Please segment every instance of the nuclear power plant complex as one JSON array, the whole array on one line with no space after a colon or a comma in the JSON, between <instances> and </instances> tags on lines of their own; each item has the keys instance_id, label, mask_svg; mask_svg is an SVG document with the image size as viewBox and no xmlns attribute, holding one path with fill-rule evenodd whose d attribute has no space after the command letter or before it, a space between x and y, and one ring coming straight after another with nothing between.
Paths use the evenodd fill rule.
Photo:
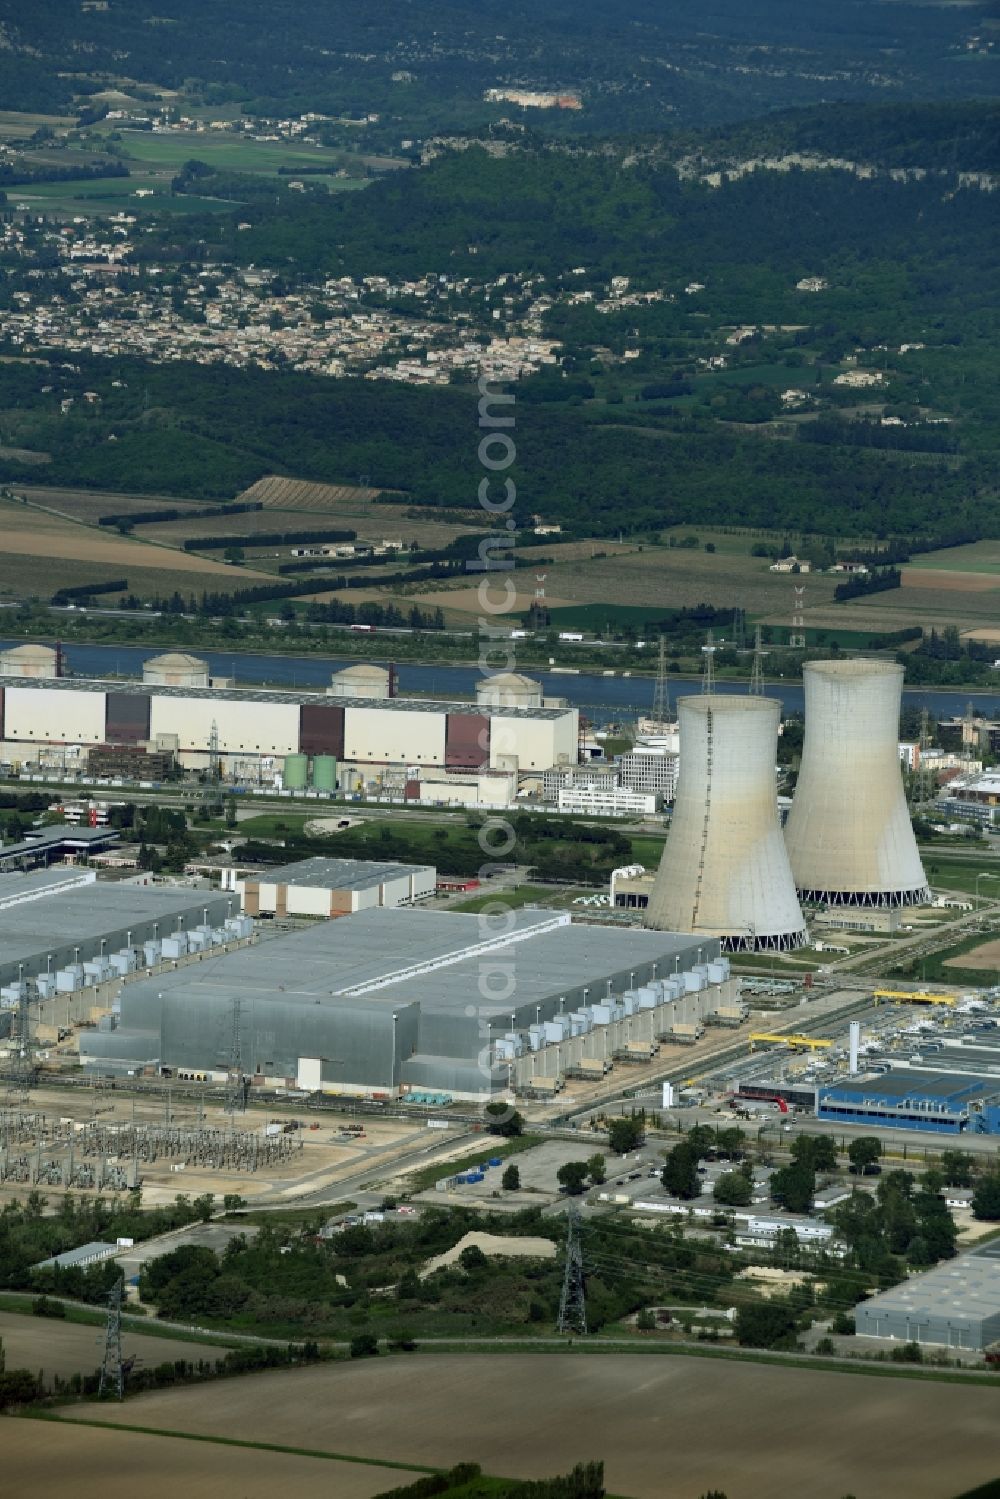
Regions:
<instances>
[{"instance_id":1,"label":"nuclear power plant complex","mask_svg":"<svg viewBox=\"0 0 1000 1499\"><path fill-rule=\"evenodd\" d=\"M807 935L780 827L775 769L781 703L767 697L707 693L678 700L681 770L671 823L658 874L644 916L645 927L701 933L721 939L729 950L792 949L804 944Z\"/></svg>"},{"instance_id":2,"label":"nuclear power plant complex","mask_svg":"<svg viewBox=\"0 0 1000 1499\"><path fill-rule=\"evenodd\" d=\"M55 768L74 775L104 771L150 781L162 780L169 764L185 771L211 771L235 782L294 790L353 791L390 782L407 799L507 804L517 794L518 778L576 764L580 714L560 699L545 700L539 684L510 672L483 678L474 702L399 696L395 672L367 662L335 672L326 691L303 692L235 686L227 679L212 679L204 660L173 651L146 661L141 682L63 676L59 651L32 644L0 653L0 759L15 767Z\"/></svg>"}]
</instances>

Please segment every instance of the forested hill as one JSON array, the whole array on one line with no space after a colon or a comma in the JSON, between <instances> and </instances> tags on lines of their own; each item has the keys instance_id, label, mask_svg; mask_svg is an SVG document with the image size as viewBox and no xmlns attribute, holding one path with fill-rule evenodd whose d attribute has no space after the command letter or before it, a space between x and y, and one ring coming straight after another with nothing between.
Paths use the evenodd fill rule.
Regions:
<instances>
[{"instance_id":1,"label":"forested hill","mask_svg":"<svg viewBox=\"0 0 1000 1499\"><path fill-rule=\"evenodd\" d=\"M842 262L922 267L942 279L944 296L970 278L979 286L1000 237L1000 194L970 188L957 191L954 178L896 181L887 173L864 179L845 171L756 172L717 187L681 179L672 162L632 158L610 145L599 151L514 150L498 157L479 147L445 154L420 171L395 174L359 195L281 205L249 204L239 217L253 228L237 233L234 219L168 225L165 235L179 255L190 242L203 241L226 259L294 267L307 273L414 277L430 273L482 278L514 272L559 276L581 265L594 277L628 274L648 285L707 280L724 275L744 282L753 275L793 282ZM148 253L163 254L164 246L151 241Z\"/></svg>"},{"instance_id":2,"label":"forested hill","mask_svg":"<svg viewBox=\"0 0 1000 1499\"><path fill-rule=\"evenodd\" d=\"M576 0L268 0L113 0L103 7L70 0L0 5L0 100L6 109L70 111L83 95L120 82L181 91L212 105L237 100L253 113L327 112L333 116L378 114L410 136L488 123L511 111L503 102L487 107L483 93L497 87L576 91L583 108L545 111L541 128L561 135L734 121L772 109L839 99L966 98L990 91L997 60L984 25L996 11L995 0L933 5L919 0L716 0Z\"/></svg>"},{"instance_id":3,"label":"forested hill","mask_svg":"<svg viewBox=\"0 0 1000 1499\"><path fill-rule=\"evenodd\" d=\"M265 473L286 472L320 481L345 482L364 472L372 484L402 491L418 506L469 508L477 493L478 396L474 385L425 390L397 384L318 380L309 375L186 365L150 366L127 360L105 361L78 356L72 366L0 362L0 407L36 417L35 437L53 453L46 482L227 499ZM679 522L776 527L838 536L904 534L1000 535L995 465L989 455L931 464L914 455L768 440L697 419L656 433L592 420L586 407L537 405L524 390L517 409L517 481L520 506L562 523L565 535L642 535ZM101 398L93 411L74 417L47 416L53 381L60 395L92 390ZM30 477L0 459L0 480Z\"/></svg>"},{"instance_id":4,"label":"forested hill","mask_svg":"<svg viewBox=\"0 0 1000 1499\"><path fill-rule=\"evenodd\" d=\"M1000 103L987 99L957 103L896 102L881 104L830 103L819 108L784 109L738 125L692 133L675 132L662 143L672 156L685 148L708 163L722 164L765 156L780 157L794 152L836 158L884 168L920 168L930 171L1000 173Z\"/></svg>"}]
</instances>

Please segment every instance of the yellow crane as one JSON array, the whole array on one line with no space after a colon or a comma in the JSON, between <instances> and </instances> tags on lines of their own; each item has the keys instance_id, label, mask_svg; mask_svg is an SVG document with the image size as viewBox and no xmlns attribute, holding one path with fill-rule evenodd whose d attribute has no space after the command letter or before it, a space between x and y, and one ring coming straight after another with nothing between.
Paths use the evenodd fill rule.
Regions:
<instances>
[{"instance_id":1,"label":"yellow crane","mask_svg":"<svg viewBox=\"0 0 1000 1499\"><path fill-rule=\"evenodd\" d=\"M891 1002L936 1005L951 1007L955 1005L956 1001L954 996L923 991L909 991L885 989L875 989L873 993L873 998L876 1004L885 1001Z\"/></svg>"},{"instance_id":2,"label":"yellow crane","mask_svg":"<svg viewBox=\"0 0 1000 1499\"><path fill-rule=\"evenodd\" d=\"M794 1034L768 1033L750 1033L749 1040L751 1052L759 1044L785 1045L794 1050L817 1050L829 1048L833 1045L833 1040L825 1038L817 1038Z\"/></svg>"}]
</instances>

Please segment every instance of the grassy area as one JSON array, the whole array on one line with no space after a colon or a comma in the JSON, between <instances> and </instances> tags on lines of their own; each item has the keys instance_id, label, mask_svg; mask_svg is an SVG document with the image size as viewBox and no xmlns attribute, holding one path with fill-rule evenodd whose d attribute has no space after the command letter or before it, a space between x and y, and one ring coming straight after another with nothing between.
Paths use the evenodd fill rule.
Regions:
<instances>
[{"instance_id":1,"label":"grassy area","mask_svg":"<svg viewBox=\"0 0 1000 1499\"><path fill-rule=\"evenodd\" d=\"M562 902L565 892L541 886L524 885L513 889L502 889L454 904L449 908L454 911L473 913L481 911L488 906L494 911L502 907L514 909L535 903L543 903L558 899Z\"/></svg>"},{"instance_id":2,"label":"grassy area","mask_svg":"<svg viewBox=\"0 0 1000 1499\"><path fill-rule=\"evenodd\" d=\"M305 823L314 815L284 810L279 812L258 814L248 818L239 819L236 830L242 836L253 838L279 838L287 834L298 835L303 834ZM225 826L217 820L212 825L221 832Z\"/></svg>"},{"instance_id":3,"label":"grassy area","mask_svg":"<svg viewBox=\"0 0 1000 1499\"><path fill-rule=\"evenodd\" d=\"M920 851L926 873L932 885L976 896L976 882L979 878L979 896L985 902L1000 899L1000 861L986 852L980 857L967 854L964 849L955 853L932 844L922 846Z\"/></svg>"},{"instance_id":4,"label":"grassy area","mask_svg":"<svg viewBox=\"0 0 1000 1499\"><path fill-rule=\"evenodd\" d=\"M261 1225L266 1224L271 1227L286 1226L300 1228L313 1222L318 1218L328 1218L352 1211L357 1205L353 1200L347 1199L330 1204L308 1208L268 1209L251 1207L226 1215L227 1221Z\"/></svg>"},{"instance_id":5,"label":"grassy area","mask_svg":"<svg viewBox=\"0 0 1000 1499\"><path fill-rule=\"evenodd\" d=\"M422 1167L407 1175L408 1190L413 1194L432 1188L438 1179L473 1169L485 1159L491 1157L499 1157L506 1159L531 1149L543 1142L543 1137L532 1134L524 1134L508 1139L484 1134L482 1145L474 1151L455 1159Z\"/></svg>"}]
</instances>

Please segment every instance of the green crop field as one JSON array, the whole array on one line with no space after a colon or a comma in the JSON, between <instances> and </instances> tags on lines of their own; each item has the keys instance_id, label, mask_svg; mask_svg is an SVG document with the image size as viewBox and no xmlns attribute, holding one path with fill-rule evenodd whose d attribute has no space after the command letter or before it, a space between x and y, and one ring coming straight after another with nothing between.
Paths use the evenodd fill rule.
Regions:
<instances>
[{"instance_id":1,"label":"green crop field","mask_svg":"<svg viewBox=\"0 0 1000 1499\"><path fill-rule=\"evenodd\" d=\"M122 130L120 134L127 161L134 161L173 172L190 159L200 160L218 171L276 175L281 167L327 167L331 175L349 162L368 164L385 168L402 168L405 163L388 158L361 158L332 148L281 141L259 141L226 133L183 131L155 134L145 131Z\"/></svg>"}]
</instances>

